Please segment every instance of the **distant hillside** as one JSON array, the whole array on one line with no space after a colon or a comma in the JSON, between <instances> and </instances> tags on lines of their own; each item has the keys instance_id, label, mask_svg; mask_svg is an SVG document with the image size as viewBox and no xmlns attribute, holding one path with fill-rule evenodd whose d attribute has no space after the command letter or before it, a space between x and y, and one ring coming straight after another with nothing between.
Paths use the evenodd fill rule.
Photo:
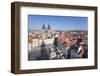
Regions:
<instances>
[{"instance_id":1,"label":"distant hillside","mask_svg":"<svg viewBox=\"0 0 100 76\"><path fill-rule=\"evenodd\" d=\"M68 32L87 32L89 30L54 30L57 32L61 31Z\"/></svg>"},{"instance_id":2,"label":"distant hillside","mask_svg":"<svg viewBox=\"0 0 100 76\"><path fill-rule=\"evenodd\" d=\"M61 31L68 32L87 32L89 30L54 30L52 31L61 32ZM39 29L35 30L28 30L28 32L32 32L41 31L43 30L37 30Z\"/></svg>"},{"instance_id":3,"label":"distant hillside","mask_svg":"<svg viewBox=\"0 0 100 76\"><path fill-rule=\"evenodd\" d=\"M28 32L32 32L41 31L43 30L28 30Z\"/></svg>"},{"instance_id":4,"label":"distant hillside","mask_svg":"<svg viewBox=\"0 0 100 76\"><path fill-rule=\"evenodd\" d=\"M87 32L87 30L72 30L70 31L66 31L69 32Z\"/></svg>"}]
</instances>

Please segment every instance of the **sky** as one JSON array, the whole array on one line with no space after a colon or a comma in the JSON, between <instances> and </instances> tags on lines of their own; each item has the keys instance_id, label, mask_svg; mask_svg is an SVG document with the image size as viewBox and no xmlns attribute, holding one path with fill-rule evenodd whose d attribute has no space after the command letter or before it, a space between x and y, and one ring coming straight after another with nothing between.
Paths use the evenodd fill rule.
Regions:
<instances>
[{"instance_id":1,"label":"sky","mask_svg":"<svg viewBox=\"0 0 100 76\"><path fill-rule=\"evenodd\" d=\"M87 30L88 28L88 17L81 17L77 16L79 17L73 16L57 16L43 15L28 15L28 26L29 30L41 30L43 24L44 24L46 28L48 25L49 24L50 25L52 30L67 30L65 31L69 30L67 31L72 30Z\"/></svg>"}]
</instances>

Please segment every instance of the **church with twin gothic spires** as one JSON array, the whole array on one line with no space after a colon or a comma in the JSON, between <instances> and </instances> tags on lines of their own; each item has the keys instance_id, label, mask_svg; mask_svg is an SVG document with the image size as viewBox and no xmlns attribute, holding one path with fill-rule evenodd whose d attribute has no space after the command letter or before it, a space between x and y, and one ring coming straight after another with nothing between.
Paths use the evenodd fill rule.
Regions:
<instances>
[{"instance_id":1,"label":"church with twin gothic spires","mask_svg":"<svg viewBox=\"0 0 100 76\"><path fill-rule=\"evenodd\" d=\"M51 25L50 27L49 23L46 29L45 24L43 24L42 27L42 31L45 32L50 32L51 30Z\"/></svg>"},{"instance_id":2,"label":"church with twin gothic spires","mask_svg":"<svg viewBox=\"0 0 100 76\"><path fill-rule=\"evenodd\" d=\"M47 38L51 38L52 34L52 32L50 24L47 25L47 29L44 23L42 26L42 31L44 34L46 38L47 40Z\"/></svg>"}]
</instances>

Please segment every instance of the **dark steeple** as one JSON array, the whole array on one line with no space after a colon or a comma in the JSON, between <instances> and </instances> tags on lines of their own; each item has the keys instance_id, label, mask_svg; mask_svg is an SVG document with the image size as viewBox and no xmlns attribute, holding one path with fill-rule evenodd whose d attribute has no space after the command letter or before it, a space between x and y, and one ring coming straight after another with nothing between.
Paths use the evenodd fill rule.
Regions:
<instances>
[{"instance_id":1,"label":"dark steeple","mask_svg":"<svg viewBox=\"0 0 100 76\"><path fill-rule=\"evenodd\" d=\"M51 29L50 25L48 23L48 25L47 29Z\"/></svg>"},{"instance_id":2,"label":"dark steeple","mask_svg":"<svg viewBox=\"0 0 100 76\"><path fill-rule=\"evenodd\" d=\"M44 23L42 26L42 29L46 29Z\"/></svg>"}]
</instances>

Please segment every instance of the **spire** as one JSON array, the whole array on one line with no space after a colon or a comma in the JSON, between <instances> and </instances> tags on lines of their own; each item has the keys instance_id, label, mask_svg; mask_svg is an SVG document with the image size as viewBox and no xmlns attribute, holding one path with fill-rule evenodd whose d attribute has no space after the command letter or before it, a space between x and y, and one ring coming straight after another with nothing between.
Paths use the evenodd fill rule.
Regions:
<instances>
[{"instance_id":1,"label":"spire","mask_svg":"<svg viewBox=\"0 0 100 76\"><path fill-rule=\"evenodd\" d=\"M42 29L46 29L44 23L42 26Z\"/></svg>"},{"instance_id":2,"label":"spire","mask_svg":"<svg viewBox=\"0 0 100 76\"><path fill-rule=\"evenodd\" d=\"M48 23L48 25L47 29L51 29L50 25Z\"/></svg>"}]
</instances>

